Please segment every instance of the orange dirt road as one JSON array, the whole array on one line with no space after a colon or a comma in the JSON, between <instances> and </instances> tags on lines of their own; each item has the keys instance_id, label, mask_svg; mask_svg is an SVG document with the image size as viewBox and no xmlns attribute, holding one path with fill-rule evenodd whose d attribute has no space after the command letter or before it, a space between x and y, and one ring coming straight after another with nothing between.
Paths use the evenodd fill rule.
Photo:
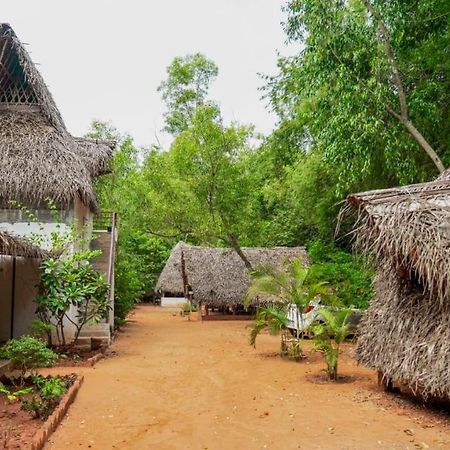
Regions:
<instances>
[{"instance_id":1,"label":"orange dirt road","mask_svg":"<svg viewBox=\"0 0 450 450\"><path fill-rule=\"evenodd\" d=\"M355 449L359 450L382 449L450 449L449 416L442 413L428 411L378 391L374 372L356 366L348 355L349 348L344 351L341 373L350 377L350 382L337 384L316 382L324 363L320 355L312 352L301 364L282 360L276 354L279 344L278 337L264 335L259 338L256 350L248 345L248 322L189 322L171 310L148 306L139 306L111 348L116 353L91 368L78 369L85 375L85 382L62 424L51 437L46 449L58 450L75 449L131 449L136 450L159 449L233 450L272 449Z\"/></svg>"}]
</instances>

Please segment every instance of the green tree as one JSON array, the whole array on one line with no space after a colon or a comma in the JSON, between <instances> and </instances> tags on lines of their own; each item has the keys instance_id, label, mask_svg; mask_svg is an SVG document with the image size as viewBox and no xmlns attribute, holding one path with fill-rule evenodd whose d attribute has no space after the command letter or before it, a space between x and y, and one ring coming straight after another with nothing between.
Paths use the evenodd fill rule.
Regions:
<instances>
[{"instance_id":1,"label":"green tree","mask_svg":"<svg viewBox=\"0 0 450 450\"><path fill-rule=\"evenodd\" d=\"M237 252L247 267L251 265L241 247L241 240L245 239L252 195L251 179L243 162L246 154L251 151L249 143L253 129L236 124L224 125L218 106L207 98L209 84L218 72L217 67L202 55L198 55L176 58L168 69L169 78L160 87L169 110L166 120L176 139L164 155L156 151L150 153L145 164L144 175L149 191L146 197L153 214L149 222L155 235L169 239L182 238L197 242L218 245L229 245ZM174 127L174 120L181 118Z\"/></svg>"},{"instance_id":2,"label":"green tree","mask_svg":"<svg viewBox=\"0 0 450 450\"><path fill-rule=\"evenodd\" d=\"M96 185L96 189L101 207L104 211L114 211L118 213L119 225L115 280L115 310L116 320L120 322L124 320L129 312L142 295L153 290L157 278L173 244L173 240L168 240L156 236L150 233L148 225L153 211L150 190L142 171L142 161L146 157L150 160L152 155L158 152L154 149L148 151L136 147L131 136L121 134L110 124L98 121L94 121L87 136L96 139L115 141L118 145L111 164L112 173L99 178Z\"/></svg>"},{"instance_id":3,"label":"green tree","mask_svg":"<svg viewBox=\"0 0 450 450\"><path fill-rule=\"evenodd\" d=\"M286 7L288 17L285 27L288 39L303 46L297 56L279 59L279 75L268 80L267 88L272 105L283 120L294 120L307 128L311 137L309 143L310 151L320 152L337 176L341 194L350 188L361 186L372 180L372 186L383 186L427 178L435 173L436 158L430 158L430 148L444 161L448 161L448 98L449 94L448 60L445 56L449 34L446 1L400 2L339 1L291 0Z\"/></svg>"},{"instance_id":4,"label":"green tree","mask_svg":"<svg viewBox=\"0 0 450 450\"><path fill-rule=\"evenodd\" d=\"M200 53L197 53L183 57L176 57L167 69L168 78L158 88L167 107L167 112L165 115L166 131L174 135L176 135L190 127L196 109L205 104L210 84L218 75L218 67L210 60Z\"/></svg>"}]
</instances>

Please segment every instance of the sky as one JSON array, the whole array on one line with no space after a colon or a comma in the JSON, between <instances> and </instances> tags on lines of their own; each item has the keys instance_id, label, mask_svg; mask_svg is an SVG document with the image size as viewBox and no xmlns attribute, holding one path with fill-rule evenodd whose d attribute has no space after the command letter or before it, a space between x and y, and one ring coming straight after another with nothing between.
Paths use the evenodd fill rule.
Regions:
<instances>
[{"instance_id":1,"label":"sky","mask_svg":"<svg viewBox=\"0 0 450 450\"><path fill-rule=\"evenodd\" d=\"M285 45L285 36L281 23L284 19L281 7L285 0L34 0L7 1L0 0L0 21L10 23L21 41L28 44L27 48L49 87L71 133L79 137L86 133L93 118L109 121L123 133L129 133L138 145L149 146L159 142L164 148L170 144L171 137L161 131L164 126L164 105L156 88L166 77L166 69L174 57L200 52L204 54L219 66L219 76L211 88L211 97L220 103L225 121L235 120L245 124L254 124L258 132L268 134L276 123L276 116L268 110L266 101L261 100L262 93L258 90L264 83L258 74L276 74L277 51L285 55L294 53L294 49Z\"/></svg>"}]
</instances>

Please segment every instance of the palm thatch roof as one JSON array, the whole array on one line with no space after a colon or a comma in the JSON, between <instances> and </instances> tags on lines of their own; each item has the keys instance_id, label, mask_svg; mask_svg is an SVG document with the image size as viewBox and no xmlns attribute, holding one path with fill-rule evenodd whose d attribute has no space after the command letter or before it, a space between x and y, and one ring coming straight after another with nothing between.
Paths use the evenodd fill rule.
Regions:
<instances>
[{"instance_id":1,"label":"palm thatch roof","mask_svg":"<svg viewBox=\"0 0 450 450\"><path fill-rule=\"evenodd\" d=\"M48 252L33 244L28 240L26 238L18 237L0 229L0 256L10 256L23 257L44 259L50 256Z\"/></svg>"},{"instance_id":2,"label":"palm thatch roof","mask_svg":"<svg viewBox=\"0 0 450 450\"><path fill-rule=\"evenodd\" d=\"M174 248L157 282L156 289L173 293L184 293L184 287L182 269L182 258L183 256L187 280L193 291L194 299L212 307L230 306L241 305L245 294L250 284L250 276L242 260L232 248L211 248L192 246L180 242ZM301 257L306 265L309 260L305 247L277 247L275 248L242 248L253 267L261 265L281 265L286 259L291 260Z\"/></svg>"},{"instance_id":3,"label":"palm thatch roof","mask_svg":"<svg viewBox=\"0 0 450 450\"><path fill-rule=\"evenodd\" d=\"M10 201L16 201L30 207L39 207L46 204L49 198L62 207L69 206L77 196L94 210L98 207L92 182L95 177L108 171L107 164L113 153L114 144L72 137L67 131L61 116L45 83L25 48L8 24L0 24L0 207L10 207Z\"/></svg>"},{"instance_id":4,"label":"palm thatch roof","mask_svg":"<svg viewBox=\"0 0 450 450\"><path fill-rule=\"evenodd\" d=\"M434 181L402 187L349 195L344 212L356 208L357 216L355 230L356 246L376 261L378 269L375 285L375 296L362 323L356 352L358 360L363 364L381 371L385 376L395 379L426 395L450 398L450 297L450 177L448 171Z\"/></svg>"}]
</instances>

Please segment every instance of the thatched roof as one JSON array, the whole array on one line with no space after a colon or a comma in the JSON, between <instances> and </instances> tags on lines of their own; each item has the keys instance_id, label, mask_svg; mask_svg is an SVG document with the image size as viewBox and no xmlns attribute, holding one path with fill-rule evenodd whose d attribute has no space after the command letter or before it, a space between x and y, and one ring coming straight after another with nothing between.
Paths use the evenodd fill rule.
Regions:
<instances>
[{"instance_id":1,"label":"thatched roof","mask_svg":"<svg viewBox=\"0 0 450 450\"><path fill-rule=\"evenodd\" d=\"M16 201L30 207L39 207L46 204L49 198L62 207L72 203L75 197L79 197L84 203L95 210L97 205L93 184L94 177L107 172L107 164L112 155L113 144L72 137L67 131L59 112L48 89L24 47L20 42L8 24L0 24L0 207L9 207L9 201Z\"/></svg>"},{"instance_id":2,"label":"thatched roof","mask_svg":"<svg viewBox=\"0 0 450 450\"><path fill-rule=\"evenodd\" d=\"M76 151L83 160L87 169L94 178L104 174L111 173L111 168L109 167L109 163L113 154L116 143L92 139L82 138L75 138L77 145Z\"/></svg>"},{"instance_id":3,"label":"thatched roof","mask_svg":"<svg viewBox=\"0 0 450 450\"><path fill-rule=\"evenodd\" d=\"M182 252L184 256L186 276L193 291L195 300L205 303L211 306L236 305L242 304L243 298L250 284L250 278L247 270L242 260L232 248L211 248L192 246L179 242L174 248L157 282L156 289L173 293L183 293L182 265ZM260 265L281 265L286 259L291 260L300 257L308 264L309 259L304 247L289 248L285 247L278 247L274 248L242 248L253 267Z\"/></svg>"},{"instance_id":4,"label":"thatched roof","mask_svg":"<svg viewBox=\"0 0 450 450\"><path fill-rule=\"evenodd\" d=\"M360 362L408 385L414 390L419 389L423 394L450 397L450 286L450 179L447 171L433 182L349 195L345 209L356 208L357 218L355 230L357 247L375 259L378 266L378 272L375 283L375 296L361 325L357 349L357 357Z\"/></svg>"},{"instance_id":5,"label":"thatched roof","mask_svg":"<svg viewBox=\"0 0 450 450\"><path fill-rule=\"evenodd\" d=\"M34 258L44 259L50 256L48 252L33 244L28 240L26 238L18 237L0 229L0 257L5 255L8 256L12 256Z\"/></svg>"}]
</instances>

